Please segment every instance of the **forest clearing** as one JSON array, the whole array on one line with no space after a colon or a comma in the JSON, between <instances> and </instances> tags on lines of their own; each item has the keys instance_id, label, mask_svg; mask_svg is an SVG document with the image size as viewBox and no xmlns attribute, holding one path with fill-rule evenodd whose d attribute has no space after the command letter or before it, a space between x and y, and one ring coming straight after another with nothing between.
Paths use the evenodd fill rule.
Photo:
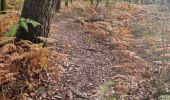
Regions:
<instances>
[{"instance_id":1,"label":"forest clearing","mask_svg":"<svg viewBox=\"0 0 170 100\"><path fill-rule=\"evenodd\" d=\"M0 0L0 100L170 100L170 17L170 0Z\"/></svg>"}]
</instances>

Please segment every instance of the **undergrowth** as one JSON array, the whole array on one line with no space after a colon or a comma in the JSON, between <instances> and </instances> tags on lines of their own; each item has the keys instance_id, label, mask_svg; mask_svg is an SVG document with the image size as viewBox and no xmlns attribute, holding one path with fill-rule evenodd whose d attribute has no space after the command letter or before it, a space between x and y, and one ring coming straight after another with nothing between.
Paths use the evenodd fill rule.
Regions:
<instances>
[{"instance_id":1,"label":"undergrowth","mask_svg":"<svg viewBox=\"0 0 170 100\"><path fill-rule=\"evenodd\" d=\"M2 38L0 44L0 91L1 95L0 96L5 100L8 98L11 100L15 99L18 100L23 99L27 96L29 96L31 92L33 92L37 91L41 87L47 88L51 83L51 85L54 83L49 81L53 80L57 80L59 75L60 68L57 66L59 66L59 62L63 61L64 57L64 56L59 55L59 54L49 50L47 48L43 48L41 44L34 44L31 42L26 40L22 40L18 42L16 42L14 37L10 37L6 38Z\"/></svg>"}]
</instances>

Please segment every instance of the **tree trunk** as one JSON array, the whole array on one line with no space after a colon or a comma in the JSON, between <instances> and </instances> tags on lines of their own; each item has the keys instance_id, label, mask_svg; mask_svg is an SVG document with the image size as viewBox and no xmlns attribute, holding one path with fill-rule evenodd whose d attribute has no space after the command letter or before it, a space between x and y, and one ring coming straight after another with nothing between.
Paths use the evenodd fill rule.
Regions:
<instances>
[{"instance_id":1,"label":"tree trunk","mask_svg":"<svg viewBox=\"0 0 170 100\"><path fill-rule=\"evenodd\" d=\"M65 0L65 6L68 6L68 0Z\"/></svg>"},{"instance_id":2,"label":"tree trunk","mask_svg":"<svg viewBox=\"0 0 170 100\"><path fill-rule=\"evenodd\" d=\"M98 6L101 1L102 0L97 0L96 7Z\"/></svg>"},{"instance_id":3,"label":"tree trunk","mask_svg":"<svg viewBox=\"0 0 170 100\"><path fill-rule=\"evenodd\" d=\"M5 12L6 8L6 0L1 0L1 4L0 2L1 6L0 5L1 9L0 7L0 13L3 14L7 13Z\"/></svg>"},{"instance_id":4,"label":"tree trunk","mask_svg":"<svg viewBox=\"0 0 170 100\"><path fill-rule=\"evenodd\" d=\"M59 12L59 11L61 8L61 0L58 0L56 7L57 12Z\"/></svg>"},{"instance_id":5,"label":"tree trunk","mask_svg":"<svg viewBox=\"0 0 170 100\"><path fill-rule=\"evenodd\" d=\"M92 6L94 4L93 0L90 0Z\"/></svg>"},{"instance_id":6,"label":"tree trunk","mask_svg":"<svg viewBox=\"0 0 170 100\"><path fill-rule=\"evenodd\" d=\"M139 0L134 0L134 3L137 4L139 3ZM142 1L143 3L143 0Z\"/></svg>"},{"instance_id":7,"label":"tree trunk","mask_svg":"<svg viewBox=\"0 0 170 100\"><path fill-rule=\"evenodd\" d=\"M28 25L28 33L25 29L21 28L18 31L16 35L17 39L18 40L22 39L27 40L29 40L35 43L38 42L39 42L37 38L38 37L48 37L48 35L50 28L50 21L52 16L53 8L55 7L58 0L25 0L23 9L21 14L21 18L26 18L26 19L28 18L35 21L39 22L42 25L34 28L32 25Z\"/></svg>"}]
</instances>

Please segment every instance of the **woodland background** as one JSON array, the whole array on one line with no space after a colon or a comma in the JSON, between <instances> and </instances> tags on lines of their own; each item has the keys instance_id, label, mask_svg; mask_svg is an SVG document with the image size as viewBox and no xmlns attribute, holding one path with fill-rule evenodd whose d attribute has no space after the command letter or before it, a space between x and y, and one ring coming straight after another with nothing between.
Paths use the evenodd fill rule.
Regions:
<instances>
[{"instance_id":1,"label":"woodland background","mask_svg":"<svg viewBox=\"0 0 170 100\"><path fill-rule=\"evenodd\" d=\"M31 0L0 0L0 83L0 100L169 100L170 98L170 25L170 0L55 0L49 0L49 2L38 0L37 1Z\"/></svg>"}]
</instances>

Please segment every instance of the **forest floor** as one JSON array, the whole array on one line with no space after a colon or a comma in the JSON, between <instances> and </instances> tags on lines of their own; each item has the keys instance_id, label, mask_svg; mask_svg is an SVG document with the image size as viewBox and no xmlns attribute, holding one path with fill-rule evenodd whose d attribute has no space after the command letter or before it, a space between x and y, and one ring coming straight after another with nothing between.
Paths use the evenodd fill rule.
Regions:
<instances>
[{"instance_id":1,"label":"forest floor","mask_svg":"<svg viewBox=\"0 0 170 100\"><path fill-rule=\"evenodd\" d=\"M53 46L49 48L61 54L67 55L67 60L59 64L63 66L60 76L60 80L56 83L57 86L51 90L47 91L43 88L39 89L42 93L40 94L30 93L33 99L42 100L157 100L158 96L163 95L169 95L170 87L170 56L169 35L163 34L164 41L162 41L162 33L166 33L170 32L166 15L162 10L155 6L151 5L132 5L129 7L128 3L118 3L114 5L108 5L107 7L103 5L99 5L99 7L84 4L84 5L75 2L67 7L62 8L60 12L55 15L51 25L51 37L58 41ZM19 15L18 12L11 15L0 16L4 20L0 28L0 32L3 33L7 31L9 26L8 24L16 24L18 21ZM163 20L165 20L165 28L162 32ZM162 46L163 42L165 46Z\"/></svg>"},{"instance_id":2,"label":"forest floor","mask_svg":"<svg viewBox=\"0 0 170 100\"><path fill-rule=\"evenodd\" d=\"M158 16L161 12L155 11L154 7L150 6L141 6L133 5L130 9L126 3L124 4L118 4L112 8L104 8L100 7L96 8L92 6L84 8L82 5L74 5L74 4L70 7L63 10L57 17L56 23L53 23L53 26L57 25L57 33L52 34L52 37L58 40L56 50L61 53L68 54L69 58L67 62L63 64L65 71L59 83L59 87L56 92L58 99L67 100L82 100L86 99L93 100L95 99L100 100L114 100L114 98L119 98L121 100L144 100L142 99L151 100L155 100L159 94L158 77L160 73L157 71L161 70L157 67L162 66L162 52L163 50L160 37L160 26L163 16ZM166 76L166 82L170 80ZM166 75L169 75L168 69ZM109 12L105 9L112 10ZM169 66L168 63L166 63L166 66ZM168 87L166 83L166 90Z\"/></svg>"}]
</instances>

